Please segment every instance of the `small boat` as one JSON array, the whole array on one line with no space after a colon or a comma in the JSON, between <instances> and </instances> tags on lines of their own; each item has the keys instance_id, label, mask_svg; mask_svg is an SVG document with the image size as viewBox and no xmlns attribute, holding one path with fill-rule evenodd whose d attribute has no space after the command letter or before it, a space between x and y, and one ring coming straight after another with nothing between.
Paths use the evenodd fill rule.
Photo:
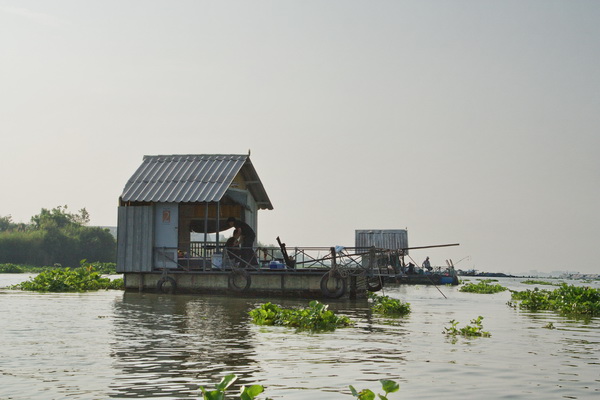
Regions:
<instances>
[{"instance_id":1,"label":"small boat","mask_svg":"<svg viewBox=\"0 0 600 400\"><path fill-rule=\"evenodd\" d=\"M411 274L401 273L392 278L391 282L394 282L402 284L411 284L434 285L458 285L459 281L458 276L450 271L447 271L439 273L421 273Z\"/></svg>"}]
</instances>

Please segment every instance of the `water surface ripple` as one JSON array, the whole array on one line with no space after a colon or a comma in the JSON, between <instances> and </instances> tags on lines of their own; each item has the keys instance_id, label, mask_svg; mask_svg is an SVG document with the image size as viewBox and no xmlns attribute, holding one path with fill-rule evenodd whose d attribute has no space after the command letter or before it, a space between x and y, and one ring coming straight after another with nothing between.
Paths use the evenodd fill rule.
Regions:
<instances>
[{"instance_id":1,"label":"water surface ripple","mask_svg":"<svg viewBox=\"0 0 600 400\"><path fill-rule=\"evenodd\" d=\"M329 302L331 310L350 316L356 323L353 327L322 334L298 333L286 328L256 326L249 323L248 311L268 300L286 307L307 305L306 300L272 299L214 296L176 296L108 291L78 294L42 294L0 289L0 339L4 345L0 358L0 399L200 399L199 385L213 387L225 374L236 373L240 377L236 385L259 383L266 386L266 396L276 399L331 399L350 398L348 385L380 391L379 379L392 379L401 383L400 393L390 395L389 399L451 399L474 398L507 399L589 399L600 396L600 318L582 319L561 316L551 312L527 312L508 308L509 292L490 295L462 293L455 287L440 287L446 298L434 287L389 285L384 294L411 302L413 313L401 319L388 319L372 315L365 300ZM483 316L484 329L491 332L491 337L453 340L441 333L453 318L463 326L479 315ZM512 289L522 290L533 287L521 283L522 279L504 278L499 283ZM0 274L0 288L15 283L19 277ZM556 329L544 328L551 321Z\"/></svg>"}]
</instances>

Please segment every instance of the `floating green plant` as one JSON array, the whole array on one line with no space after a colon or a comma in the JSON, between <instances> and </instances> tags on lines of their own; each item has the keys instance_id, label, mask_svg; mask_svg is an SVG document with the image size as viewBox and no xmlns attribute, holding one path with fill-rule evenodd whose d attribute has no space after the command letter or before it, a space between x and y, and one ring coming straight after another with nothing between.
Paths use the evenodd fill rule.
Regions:
<instances>
[{"instance_id":1,"label":"floating green plant","mask_svg":"<svg viewBox=\"0 0 600 400\"><path fill-rule=\"evenodd\" d=\"M393 393L399 391L399 384L394 381L382 379L380 381L382 389L385 393L384 395L380 394L377 395L380 400L387 400L388 393ZM351 385L349 387L351 391L352 395L360 400L375 400L375 393L368 389L364 389L359 392Z\"/></svg>"},{"instance_id":2,"label":"floating green plant","mask_svg":"<svg viewBox=\"0 0 600 400\"><path fill-rule=\"evenodd\" d=\"M92 267L81 267L72 270L69 268L48 270L27 281L11 286L12 289L17 289L29 291L50 292L80 292L104 289L124 289L124 279L118 279L112 280L104 277Z\"/></svg>"},{"instance_id":3,"label":"floating green plant","mask_svg":"<svg viewBox=\"0 0 600 400\"><path fill-rule=\"evenodd\" d=\"M471 320L471 325L467 325L461 328L457 328L459 322L455 320L450 321L451 326L445 327L443 333L450 336L456 336L460 335L466 337L489 337L492 335L488 332L483 330L482 322L483 318L482 316L479 316L475 319Z\"/></svg>"},{"instance_id":4,"label":"floating green plant","mask_svg":"<svg viewBox=\"0 0 600 400\"><path fill-rule=\"evenodd\" d=\"M378 295L375 293L370 292L368 295L371 300L371 309L375 312L383 315L390 316L402 316L407 314L411 312L410 303L400 301L401 300L382 295Z\"/></svg>"},{"instance_id":5,"label":"floating green plant","mask_svg":"<svg viewBox=\"0 0 600 400\"><path fill-rule=\"evenodd\" d=\"M557 284L551 282L539 280L526 280L521 282L524 284L533 285L548 285L553 286Z\"/></svg>"},{"instance_id":6,"label":"floating green plant","mask_svg":"<svg viewBox=\"0 0 600 400\"><path fill-rule=\"evenodd\" d=\"M563 283L555 290L538 289L522 291L513 291L511 297L515 304L509 303L512 306L533 311L544 310L556 311L564 314L581 315L590 315L588 316L600 315L600 289L596 289L585 286L576 286Z\"/></svg>"},{"instance_id":7,"label":"floating green plant","mask_svg":"<svg viewBox=\"0 0 600 400\"><path fill-rule=\"evenodd\" d=\"M9 263L7 264L0 264L0 273L39 273L51 270L59 269L63 269L63 266L60 264L56 264L49 266L42 266L40 267L22 264L13 264Z\"/></svg>"},{"instance_id":8,"label":"floating green plant","mask_svg":"<svg viewBox=\"0 0 600 400\"><path fill-rule=\"evenodd\" d=\"M550 329L556 329L553 323L554 322L551 322L547 323L547 324L543 326L543 328Z\"/></svg>"},{"instance_id":9,"label":"floating green plant","mask_svg":"<svg viewBox=\"0 0 600 400\"><path fill-rule=\"evenodd\" d=\"M9 263L7 264L0 264L0 273L21 273L25 272L24 268L22 266L14 264Z\"/></svg>"},{"instance_id":10,"label":"floating green plant","mask_svg":"<svg viewBox=\"0 0 600 400\"><path fill-rule=\"evenodd\" d=\"M309 302L309 308L303 308L285 309L269 302L261 305L260 307L250 311L249 314L252 318L252 322L258 325L272 325L293 327L300 331L310 331L314 332L325 331L332 331L339 327L346 327L352 324L351 320L345 316L339 316L328 309L328 305L323 304L316 300Z\"/></svg>"},{"instance_id":11,"label":"floating green plant","mask_svg":"<svg viewBox=\"0 0 600 400\"><path fill-rule=\"evenodd\" d=\"M36 266L21 264L6 263L4 264L0 264L0 273L39 273L52 270L65 268L60 264L56 264L49 266ZM116 274L116 263L90 262L84 259L80 261L80 267L87 267L92 266L96 272L103 274Z\"/></svg>"},{"instance_id":12,"label":"floating green plant","mask_svg":"<svg viewBox=\"0 0 600 400\"><path fill-rule=\"evenodd\" d=\"M508 290L507 288L498 284L491 284L485 281L481 281L477 283L468 283L462 286L458 291L464 292L484 294L491 294L500 292Z\"/></svg>"},{"instance_id":13,"label":"floating green plant","mask_svg":"<svg viewBox=\"0 0 600 400\"><path fill-rule=\"evenodd\" d=\"M95 271L101 274L108 275L113 275L117 274L116 271L116 263L110 262L89 262L85 259L80 261L80 267L93 267Z\"/></svg>"},{"instance_id":14,"label":"floating green plant","mask_svg":"<svg viewBox=\"0 0 600 400\"><path fill-rule=\"evenodd\" d=\"M237 379L237 375L233 374L229 374L222 378L219 384L217 384L215 390L207 390L204 386L199 386L204 400L224 400L225 398L226 392L229 388ZM258 385L242 386L238 398L241 400L253 400L259 395L264 392L264 386L256 384ZM379 400L387 400L388 393L393 393L399 391L399 384L394 381L382 379L380 381L384 394L378 394ZM359 392L351 385L349 387L352 395L360 400L375 400L375 393L368 389L364 389ZM268 397L266 400L270 400Z\"/></svg>"},{"instance_id":15,"label":"floating green plant","mask_svg":"<svg viewBox=\"0 0 600 400\"><path fill-rule=\"evenodd\" d=\"M203 396L203 400L221 400L225 399L225 393L230 386L237 380L237 376L235 374L231 374L224 377L216 387L215 390L206 390L202 385L200 388ZM264 387L261 385L252 385L248 387L244 386L240 389L239 399L244 400L251 400L255 398L264 391Z\"/></svg>"}]
</instances>

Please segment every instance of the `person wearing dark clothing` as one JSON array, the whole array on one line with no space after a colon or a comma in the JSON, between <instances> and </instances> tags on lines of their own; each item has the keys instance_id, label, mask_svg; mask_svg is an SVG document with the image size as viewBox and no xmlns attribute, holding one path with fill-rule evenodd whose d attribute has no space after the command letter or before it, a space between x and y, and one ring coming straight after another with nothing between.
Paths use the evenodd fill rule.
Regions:
<instances>
[{"instance_id":1,"label":"person wearing dark clothing","mask_svg":"<svg viewBox=\"0 0 600 400\"><path fill-rule=\"evenodd\" d=\"M225 246L225 250L229 259L230 260L235 263L237 261L241 254L240 253L240 249L239 244L237 241L236 237L231 237L226 241Z\"/></svg>"},{"instance_id":2,"label":"person wearing dark clothing","mask_svg":"<svg viewBox=\"0 0 600 400\"><path fill-rule=\"evenodd\" d=\"M256 235L254 231L247 223L237 220L231 216L227 221L229 226L235 228L234 237L241 237L241 241L242 247L251 247L253 246Z\"/></svg>"},{"instance_id":3,"label":"person wearing dark clothing","mask_svg":"<svg viewBox=\"0 0 600 400\"><path fill-rule=\"evenodd\" d=\"M254 231L246 222L240 221L233 217L229 217L227 221L229 227L235 227L233 237L237 239L241 244L242 258L247 262L253 264L256 258L254 254L253 247L256 236Z\"/></svg>"}]
</instances>

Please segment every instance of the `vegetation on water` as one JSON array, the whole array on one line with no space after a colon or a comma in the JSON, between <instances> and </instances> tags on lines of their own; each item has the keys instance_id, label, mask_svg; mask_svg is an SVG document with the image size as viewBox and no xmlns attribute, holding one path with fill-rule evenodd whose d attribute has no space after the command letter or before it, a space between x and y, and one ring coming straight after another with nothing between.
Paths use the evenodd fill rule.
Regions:
<instances>
[{"instance_id":1,"label":"vegetation on water","mask_svg":"<svg viewBox=\"0 0 600 400\"><path fill-rule=\"evenodd\" d=\"M225 393L230 386L237 380L237 376L234 374L229 374L223 378L214 390L208 390L201 386L200 389L203 396L203 400L221 400L225 399ZM239 399L244 400L251 400L255 398L264 391L264 387L261 385L252 385L248 387L244 386L240 389Z\"/></svg>"},{"instance_id":2,"label":"vegetation on water","mask_svg":"<svg viewBox=\"0 0 600 400\"><path fill-rule=\"evenodd\" d=\"M51 210L42 208L40 214L33 216L29 224L21 223L14 223L11 216L0 216L0 263L9 263L17 265L29 265L38 267L58 264L69 267L77 267L80 260L85 259L106 263L116 262L116 241L107 228L85 226L89 223L89 214L84 208L77 213L71 213L67 211L67 206L59 206Z\"/></svg>"},{"instance_id":3,"label":"vegetation on water","mask_svg":"<svg viewBox=\"0 0 600 400\"><path fill-rule=\"evenodd\" d=\"M299 308L285 309L269 302L263 304L259 307L249 312L253 323L260 325L270 325L292 327L297 329L297 331L308 331L313 332L332 331L340 327L346 327L352 325L351 320L345 316L339 316L328 309L328 305L321 303L316 300L309 302L309 307L305 308Z\"/></svg>"},{"instance_id":4,"label":"vegetation on water","mask_svg":"<svg viewBox=\"0 0 600 400\"><path fill-rule=\"evenodd\" d=\"M229 388L237 379L237 375L233 374L229 374L223 378L214 390L207 390L204 386L199 386L204 400L224 400L225 398L226 392ZM264 392L264 386L260 385L251 385L250 387L242 386L239 393L239 400L253 400L259 395ZM379 399L386 400L389 393L393 393L399 391L399 384L394 381L382 379L380 381L384 394L378 394ZM358 392L351 384L349 387L352 395L360 400L375 400L375 393L368 389L364 389Z\"/></svg>"},{"instance_id":5,"label":"vegetation on water","mask_svg":"<svg viewBox=\"0 0 600 400\"><path fill-rule=\"evenodd\" d=\"M8 263L4 264L0 264L0 273L38 273L51 270L57 269L61 269L64 267L60 264L56 264L49 266L36 266L21 264L17 264Z\"/></svg>"},{"instance_id":6,"label":"vegetation on water","mask_svg":"<svg viewBox=\"0 0 600 400\"><path fill-rule=\"evenodd\" d=\"M520 291L513 291L511 296L512 300L509 304L510 306L533 311L544 310L549 310L558 312L563 314L595 316L600 314L600 289L596 289L585 286L576 286L563 283L558 288L551 290L534 288L533 290Z\"/></svg>"},{"instance_id":7,"label":"vegetation on water","mask_svg":"<svg viewBox=\"0 0 600 400\"><path fill-rule=\"evenodd\" d=\"M470 321L471 325L465 325L464 327L460 328L457 327L459 322L455 320L450 320L450 327L445 327L443 333L447 335L455 337L459 335L466 337L489 337L492 335L488 332L483 330L482 322L483 318L482 316L478 316L477 318Z\"/></svg>"},{"instance_id":8,"label":"vegetation on water","mask_svg":"<svg viewBox=\"0 0 600 400\"><path fill-rule=\"evenodd\" d=\"M57 264L50 266L44 266L40 267L28 265L6 263L8 264L0 264L0 273L39 273L51 270L65 268L61 265ZM91 263L86 260L80 260L80 266L93 266L96 271L102 274L108 275L112 275L116 274L116 263L109 263L95 262Z\"/></svg>"},{"instance_id":9,"label":"vegetation on water","mask_svg":"<svg viewBox=\"0 0 600 400\"><path fill-rule=\"evenodd\" d=\"M399 391L399 384L392 380L387 380L383 379L379 381L385 394L378 394L379 399L386 400L389 393L393 393ZM375 393L368 389L364 389L359 392L351 385L349 387L351 391L352 395L360 400L375 400Z\"/></svg>"},{"instance_id":10,"label":"vegetation on water","mask_svg":"<svg viewBox=\"0 0 600 400\"><path fill-rule=\"evenodd\" d=\"M378 295L369 291L368 296L371 300L371 309L375 312L387 316L392 316L396 317L403 316L411 312L410 303L404 302L398 299L391 298L391 297L382 295Z\"/></svg>"},{"instance_id":11,"label":"vegetation on water","mask_svg":"<svg viewBox=\"0 0 600 400\"><path fill-rule=\"evenodd\" d=\"M491 281L487 280L482 280L477 283L468 283L460 287L459 291L464 292L484 294L491 294L501 292L508 290L507 288L498 284L490 284Z\"/></svg>"},{"instance_id":12,"label":"vegetation on water","mask_svg":"<svg viewBox=\"0 0 600 400\"><path fill-rule=\"evenodd\" d=\"M6 264L0 264L0 273L22 273L26 272L23 266L18 265L10 263Z\"/></svg>"},{"instance_id":13,"label":"vegetation on water","mask_svg":"<svg viewBox=\"0 0 600 400\"><path fill-rule=\"evenodd\" d=\"M547 323L545 326L544 324L544 328L549 329L556 329L553 323L554 322L551 322Z\"/></svg>"},{"instance_id":14,"label":"vegetation on water","mask_svg":"<svg viewBox=\"0 0 600 400\"><path fill-rule=\"evenodd\" d=\"M105 289L124 289L124 279L117 279L113 280L106 278L91 265L87 265L72 270L69 268L48 270L40 273L35 277L27 281L11 286L11 289L17 289L29 291L48 292L81 292Z\"/></svg>"},{"instance_id":15,"label":"vegetation on water","mask_svg":"<svg viewBox=\"0 0 600 400\"><path fill-rule=\"evenodd\" d=\"M551 282L539 280L533 280L530 279L522 281L523 284L534 285L548 285L553 286L557 284Z\"/></svg>"}]
</instances>

